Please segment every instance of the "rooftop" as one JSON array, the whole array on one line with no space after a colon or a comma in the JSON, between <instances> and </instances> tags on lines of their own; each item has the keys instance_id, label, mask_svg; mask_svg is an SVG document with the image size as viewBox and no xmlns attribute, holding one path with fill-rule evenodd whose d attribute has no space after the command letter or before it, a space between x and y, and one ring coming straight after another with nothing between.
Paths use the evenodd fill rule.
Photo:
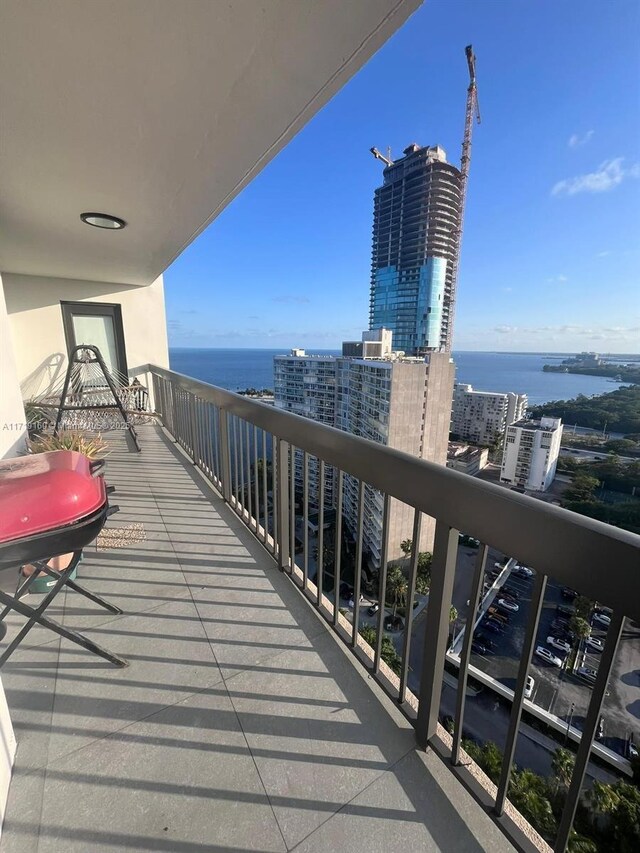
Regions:
<instances>
[{"instance_id":1,"label":"rooftop","mask_svg":"<svg viewBox=\"0 0 640 853\"><path fill-rule=\"evenodd\" d=\"M37 627L4 667L3 678L19 745L0 851L70 851L243 851L411 850L502 851L513 849L501 832L435 753L417 750L413 726L352 656L253 535L160 428L141 428L142 453L129 452L121 432L108 438L113 447L105 469L121 511L108 521L109 528L143 525L145 540L106 550L86 549L80 575L88 587L124 609L121 617L112 617L68 592L47 612L127 658L130 666L119 670Z\"/></svg>"}]
</instances>

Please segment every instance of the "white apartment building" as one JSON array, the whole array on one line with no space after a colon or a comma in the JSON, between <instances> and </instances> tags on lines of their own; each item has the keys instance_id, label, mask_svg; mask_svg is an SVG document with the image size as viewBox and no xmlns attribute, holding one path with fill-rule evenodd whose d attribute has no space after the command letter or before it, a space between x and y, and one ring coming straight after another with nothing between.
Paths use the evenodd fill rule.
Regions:
<instances>
[{"instance_id":1,"label":"white apartment building","mask_svg":"<svg viewBox=\"0 0 640 853\"><path fill-rule=\"evenodd\" d=\"M447 353L430 353L426 359L398 357L392 351L386 330L365 333L363 343L377 343L371 337L378 334L383 355L379 357L333 357L311 356L297 349L288 356L277 356L274 360L275 405L279 408L331 425L350 433L444 465L447 457L450 403L453 388L454 366ZM379 565L382 544L383 495L366 486L363 542L373 564ZM399 543L412 536L413 514L410 508L391 499L388 524L388 559L399 559L402 555ZM343 516L351 530L356 530L358 483L346 476L343 497ZM432 520L424 518L419 549L432 549L434 529ZM309 467L310 503L318 493L318 468L311 459ZM327 499L335 494L332 473L327 471L325 486ZM350 353L361 342L345 342L342 353ZM296 459L297 479L301 479L301 459Z\"/></svg>"},{"instance_id":2,"label":"white apartment building","mask_svg":"<svg viewBox=\"0 0 640 853\"><path fill-rule=\"evenodd\" d=\"M562 419L543 417L540 421L524 420L507 427L501 467L501 482L534 491L546 491L553 481L555 474L562 436Z\"/></svg>"},{"instance_id":3,"label":"white apartment building","mask_svg":"<svg viewBox=\"0 0 640 853\"><path fill-rule=\"evenodd\" d=\"M498 437L502 437L507 426L523 418L526 411L528 402L526 394L475 391L470 384L455 383L454 390L451 426L451 432L455 437L482 445L492 445Z\"/></svg>"}]
</instances>

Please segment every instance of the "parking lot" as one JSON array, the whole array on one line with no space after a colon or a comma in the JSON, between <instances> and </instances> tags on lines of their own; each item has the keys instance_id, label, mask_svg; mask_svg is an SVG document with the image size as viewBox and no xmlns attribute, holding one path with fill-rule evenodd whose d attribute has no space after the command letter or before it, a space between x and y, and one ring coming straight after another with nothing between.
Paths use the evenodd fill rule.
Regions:
<instances>
[{"instance_id":1,"label":"parking lot","mask_svg":"<svg viewBox=\"0 0 640 853\"><path fill-rule=\"evenodd\" d=\"M625 756L629 734L633 732L635 743L639 740L640 724L640 631L634 623L627 622L616 660L603 710L605 732L602 744ZM477 629L475 634L485 638L492 644L485 655L472 654L472 664L512 689L514 688L522 649L526 622L530 611L533 578L518 577L512 570L503 587L511 590L519 608L517 612L503 612L508 620L502 633L491 633L486 629L484 619ZM591 686L583 678L545 661L534 654L530 671L534 684L531 699L535 704L578 728L582 728L591 694ZM566 654L553 648L547 641L548 636L557 636L559 632L552 624L561 615L556 608L572 604L562 596L562 587L550 582L547 586L535 646L542 645L565 662ZM601 653L587 649L578 659L581 665L597 670ZM604 641L606 637L606 629L594 621L592 625L592 636ZM488 563L489 568L493 568L493 562Z\"/></svg>"}]
</instances>

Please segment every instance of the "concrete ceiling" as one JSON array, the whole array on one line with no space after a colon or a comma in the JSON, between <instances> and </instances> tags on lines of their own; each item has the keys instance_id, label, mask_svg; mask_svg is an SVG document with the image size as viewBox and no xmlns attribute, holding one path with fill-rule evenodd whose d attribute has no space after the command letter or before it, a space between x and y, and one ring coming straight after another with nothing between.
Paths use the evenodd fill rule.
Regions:
<instances>
[{"instance_id":1,"label":"concrete ceiling","mask_svg":"<svg viewBox=\"0 0 640 853\"><path fill-rule=\"evenodd\" d=\"M2 0L0 16L0 271L144 285L153 281L409 16L422 0L95 0ZM125 219L129 225L118 233L90 227L79 221L81 211L107 212Z\"/></svg>"}]
</instances>

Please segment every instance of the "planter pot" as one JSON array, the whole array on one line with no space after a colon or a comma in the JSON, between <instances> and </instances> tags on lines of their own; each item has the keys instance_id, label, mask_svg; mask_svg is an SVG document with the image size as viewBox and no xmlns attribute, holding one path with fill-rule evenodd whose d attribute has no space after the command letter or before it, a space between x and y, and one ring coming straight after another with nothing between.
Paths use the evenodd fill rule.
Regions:
<instances>
[{"instance_id":1,"label":"planter pot","mask_svg":"<svg viewBox=\"0 0 640 853\"><path fill-rule=\"evenodd\" d=\"M40 594L48 592L58 580L42 572L38 572L38 577L32 583L29 588L29 593ZM71 561L74 553L69 553L49 559L47 565L59 571L67 567ZM30 566L25 566L22 573L26 576L32 573L35 567ZM75 580L77 573L77 566L69 577Z\"/></svg>"}]
</instances>

